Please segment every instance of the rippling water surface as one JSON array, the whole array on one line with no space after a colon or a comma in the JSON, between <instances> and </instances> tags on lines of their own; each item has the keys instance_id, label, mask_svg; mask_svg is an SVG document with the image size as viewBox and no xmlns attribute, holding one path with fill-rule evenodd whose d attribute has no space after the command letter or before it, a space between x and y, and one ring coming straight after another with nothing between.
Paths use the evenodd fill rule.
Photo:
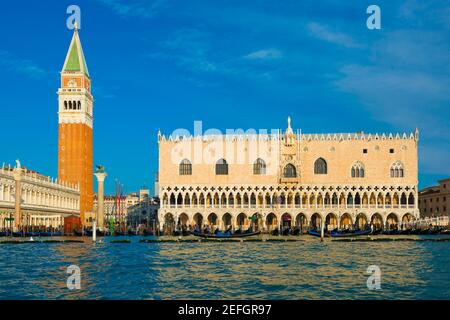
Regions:
<instances>
[{"instance_id":1,"label":"rippling water surface","mask_svg":"<svg viewBox=\"0 0 450 320\"><path fill-rule=\"evenodd\" d=\"M0 245L0 299L450 299L450 242L321 242L306 236L304 242L184 243L139 243L139 238L132 238L132 244L109 243L110 239L103 239L104 243L45 243ZM371 265L379 265L382 275L380 292L367 290L367 268ZM71 291L66 288L67 268L71 265L78 265L81 269L81 290Z\"/></svg>"}]
</instances>

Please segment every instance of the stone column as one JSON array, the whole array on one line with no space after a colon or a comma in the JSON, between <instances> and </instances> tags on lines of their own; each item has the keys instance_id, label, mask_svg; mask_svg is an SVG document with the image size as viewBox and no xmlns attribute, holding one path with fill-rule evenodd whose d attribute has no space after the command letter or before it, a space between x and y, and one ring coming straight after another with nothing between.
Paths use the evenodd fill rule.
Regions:
<instances>
[{"instance_id":1,"label":"stone column","mask_svg":"<svg viewBox=\"0 0 450 320\"><path fill-rule=\"evenodd\" d=\"M15 182L15 204L14 225L14 230L17 231L21 223L21 207L20 209L21 203L21 187L22 169L20 165L20 162L17 161L17 165L14 169L13 174Z\"/></svg>"},{"instance_id":2,"label":"stone column","mask_svg":"<svg viewBox=\"0 0 450 320\"><path fill-rule=\"evenodd\" d=\"M102 172L99 173L95 173L95 175L97 179L98 184L98 188L97 193L98 193L97 208L96 219L98 228L103 229L104 227L104 181L108 173Z\"/></svg>"}]
</instances>

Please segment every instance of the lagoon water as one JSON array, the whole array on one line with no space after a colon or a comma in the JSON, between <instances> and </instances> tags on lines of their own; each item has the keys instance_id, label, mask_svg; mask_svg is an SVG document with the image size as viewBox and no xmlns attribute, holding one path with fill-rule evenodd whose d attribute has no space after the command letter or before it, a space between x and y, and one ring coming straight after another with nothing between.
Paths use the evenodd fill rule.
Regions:
<instances>
[{"instance_id":1,"label":"lagoon water","mask_svg":"<svg viewBox=\"0 0 450 320\"><path fill-rule=\"evenodd\" d=\"M450 299L450 242L336 242L326 241L322 243L315 238L304 236L305 242L187 243L139 243L139 237L130 238L132 243L111 243L109 238L101 239L103 243L92 244L87 238L85 243L0 244L0 299ZM72 291L67 288L67 268L72 264L81 268L81 289ZM381 290L372 291L367 288L367 267L377 265L381 270Z\"/></svg>"}]
</instances>

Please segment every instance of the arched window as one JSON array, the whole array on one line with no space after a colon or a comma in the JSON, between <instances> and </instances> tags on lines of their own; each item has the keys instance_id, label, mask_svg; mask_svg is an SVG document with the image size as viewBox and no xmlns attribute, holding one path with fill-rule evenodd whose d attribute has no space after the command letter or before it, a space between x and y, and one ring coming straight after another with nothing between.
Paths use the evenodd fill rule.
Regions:
<instances>
[{"instance_id":1,"label":"arched window","mask_svg":"<svg viewBox=\"0 0 450 320\"><path fill-rule=\"evenodd\" d=\"M69 101L69 110L72 110L72 101Z\"/></svg>"},{"instance_id":2,"label":"arched window","mask_svg":"<svg viewBox=\"0 0 450 320\"><path fill-rule=\"evenodd\" d=\"M192 175L192 166L191 162L187 159L183 159L185 160L182 160L179 166L179 175Z\"/></svg>"},{"instance_id":3,"label":"arched window","mask_svg":"<svg viewBox=\"0 0 450 320\"><path fill-rule=\"evenodd\" d=\"M354 178L363 178L365 175L364 165L362 163L358 161L352 166L351 173L351 177Z\"/></svg>"},{"instance_id":4,"label":"arched window","mask_svg":"<svg viewBox=\"0 0 450 320\"><path fill-rule=\"evenodd\" d=\"M295 178L297 176L296 171L296 170L295 166L291 164L287 164L284 168L283 176L286 178Z\"/></svg>"},{"instance_id":5,"label":"arched window","mask_svg":"<svg viewBox=\"0 0 450 320\"><path fill-rule=\"evenodd\" d=\"M403 178L404 176L404 171L403 164L399 161L397 161L391 166L390 171L390 176L393 178Z\"/></svg>"},{"instance_id":6,"label":"arched window","mask_svg":"<svg viewBox=\"0 0 450 320\"><path fill-rule=\"evenodd\" d=\"M78 101L78 110L81 110L81 103L82 102Z\"/></svg>"},{"instance_id":7,"label":"arched window","mask_svg":"<svg viewBox=\"0 0 450 320\"><path fill-rule=\"evenodd\" d=\"M266 165L265 161L260 158L259 158L254 162L253 167L253 174L256 175L265 175L266 173Z\"/></svg>"},{"instance_id":8,"label":"arched window","mask_svg":"<svg viewBox=\"0 0 450 320\"><path fill-rule=\"evenodd\" d=\"M226 160L224 159L219 159L216 163L216 169L215 167L216 175L228 175L228 165Z\"/></svg>"},{"instance_id":9,"label":"arched window","mask_svg":"<svg viewBox=\"0 0 450 320\"><path fill-rule=\"evenodd\" d=\"M67 101L64 101L64 109L67 110L68 108L68 106Z\"/></svg>"},{"instance_id":10,"label":"arched window","mask_svg":"<svg viewBox=\"0 0 450 320\"><path fill-rule=\"evenodd\" d=\"M314 173L317 174L327 174L327 165L326 161L322 158L319 158L315 161L314 166Z\"/></svg>"}]
</instances>

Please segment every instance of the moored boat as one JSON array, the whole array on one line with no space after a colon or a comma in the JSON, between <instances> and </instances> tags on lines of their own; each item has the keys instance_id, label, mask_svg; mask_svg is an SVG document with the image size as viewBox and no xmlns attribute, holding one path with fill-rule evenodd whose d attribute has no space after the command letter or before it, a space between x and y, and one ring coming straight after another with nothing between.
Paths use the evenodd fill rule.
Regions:
<instances>
[{"instance_id":1,"label":"moored boat","mask_svg":"<svg viewBox=\"0 0 450 320\"><path fill-rule=\"evenodd\" d=\"M371 233L371 235L378 235L382 234L383 231L382 228L376 228L378 229L374 229Z\"/></svg>"},{"instance_id":2,"label":"moored boat","mask_svg":"<svg viewBox=\"0 0 450 320\"><path fill-rule=\"evenodd\" d=\"M145 236L153 236L154 234L154 232L150 230L144 229L143 234Z\"/></svg>"},{"instance_id":3,"label":"moored boat","mask_svg":"<svg viewBox=\"0 0 450 320\"><path fill-rule=\"evenodd\" d=\"M363 230L357 230L353 231L345 230L342 231L334 230L330 232L324 232L324 237L349 237L360 236L369 235L372 233L371 229L367 229ZM316 230L311 230L307 232L309 233L307 234L318 237L321 237L321 232Z\"/></svg>"},{"instance_id":4,"label":"moored boat","mask_svg":"<svg viewBox=\"0 0 450 320\"><path fill-rule=\"evenodd\" d=\"M388 230L384 230L383 233L385 235L399 235L400 233L401 232L397 229L392 229Z\"/></svg>"},{"instance_id":5,"label":"moored boat","mask_svg":"<svg viewBox=\"0 0 450 320\"><path fill-rule=\"evenodd\" d=\"M101 231L98 229L97 228L96 235L98 237L102 237L107 235L107 231L106 230L102 231ZM93 234L93 230L86 230L85 233L86 236L90 236L90 238Z\"/></svg>"},{"instance_id":6,"label":"moored boat","mask_svg":"<svg viewBox=\"0 0 450 320\"><path fill-rule=\"evenodd\" d=\"M228 239L226 238L238 238L249 237L253 236L258 235L261 233L260 231L254 232L250 230L246 230L248 231L237 233L232 233L231 231L221 232L220 231L213 234L207 234L201 233L197 231L194 231L193 235L198 237L205 238Z\"/></svg>"},{"instance_id":7,"label":"moored boat","mask_svg":"<svg viewBox=\"0 0 450 320\"><path fill-rule=\"evenodd\" d=\"M34 231L30 232L26 232L25 235L27 237L38 237L40 234L40 232Z\"/></svg>"},{"instance_id":8,"label":"moored boat","mask_svg":"<svg viewBox=\"0 0 450 320\"><path fill-rule=\"evenodd\" d=\"M83 232L80 230L73 230L74 235L77 236L83 236Z\"/></svg>"}]
</instances>

